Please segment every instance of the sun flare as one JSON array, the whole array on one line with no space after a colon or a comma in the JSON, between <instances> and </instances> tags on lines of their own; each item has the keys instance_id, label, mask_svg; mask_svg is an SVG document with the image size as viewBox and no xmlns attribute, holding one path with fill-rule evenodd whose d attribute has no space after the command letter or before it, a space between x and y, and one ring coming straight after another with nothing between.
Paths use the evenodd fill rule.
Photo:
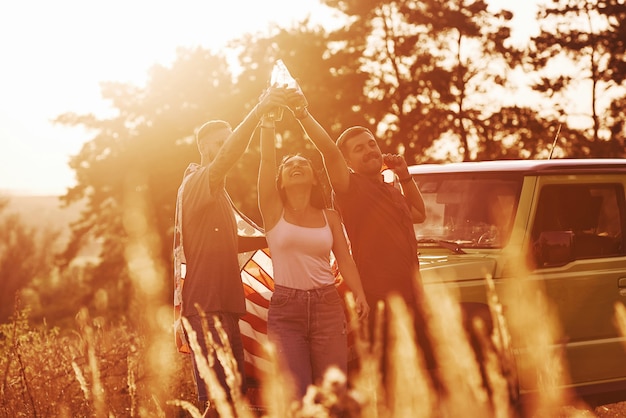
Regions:
<instances>
[{"instance_id":1,"label":"sun flare","mask_svg":"<svg viewBox=\"0 0 626 418\"><path fill-rule=\"evenodd\" d=\"M63 113L106 115L111 111L110 104L100 97L100 82L111 81L141 85L145 83L150 68L156 64L169 65L176 57L177 47L223 48L228 41L249 33L265 33L272 24L289 26L310 16L313 23L324 23L331 15L328 8L321 7L318 0L302 0L297 2L285 0L209 2L194 0L171 2L132 1L84 2L77 0L61 0L53 2L36 0L24 2L3 2L0 6L0 47L3 57L0 102L0 190L30 194L64 194L67 187L74 185L73 174L67 164L69 156L77 154L83 143L91 138L88 132L53 125L51 121Z\"/></svg>"}]
</instances>

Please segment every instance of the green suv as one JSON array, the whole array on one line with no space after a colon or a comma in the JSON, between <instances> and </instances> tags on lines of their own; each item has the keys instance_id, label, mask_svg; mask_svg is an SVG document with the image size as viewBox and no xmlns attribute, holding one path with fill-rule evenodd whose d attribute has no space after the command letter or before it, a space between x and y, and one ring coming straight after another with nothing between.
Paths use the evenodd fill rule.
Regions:
<instances>
[{"instance_id":1,"label":"green suv","mask_svg":"<svg viewBox=\"0 0 626 418\"><path fill-rule=\"evenodd\" d=\"M616 321L616 306L626 303L626 159L558 159L472 162L410 166L410 170L425 200L427 215L425 223L414 225L419 247L422 278L426 286L443 282L454 288L467 317L490 318L488 299L488 279L492 277L506 323L524 323L509 315L530 300L512 300L506 289L515 283L534 283L543 292L550 318L558 327L557 337L547 345L558 354L567 368L567 376L559 384L584 396L626 390L626 340ZM527 342L534 340L515 337L525 332L533 334L549 323L537 321L522 329L510 329L520 395L537 393L537 365L533 355L537 349Z\"/></svg>"}]
</instances>

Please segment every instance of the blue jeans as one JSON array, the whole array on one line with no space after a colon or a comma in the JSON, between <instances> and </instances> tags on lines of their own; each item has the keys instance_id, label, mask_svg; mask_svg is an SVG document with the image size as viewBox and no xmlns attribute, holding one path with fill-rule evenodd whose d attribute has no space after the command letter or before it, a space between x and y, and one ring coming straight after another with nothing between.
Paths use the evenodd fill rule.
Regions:
<instances>
[{"instance_id":1,"label":"blue jeans","mask_svg":"<svg viewBox=\"0 0 626 418\"><path fill-rule=\"evenodd\" d=\"M295 395L301 399L309 385L320 383L326 370L332 365L347 373L347 327L343 301L334 285L310 290L299 290L276 285L270 304L268 315L268 337L277 347L279 360L291 373L296 385Z\"/></svg>"},{"instance_id":2,"label":"blue jeans","mask_svg":"<svg viewBox=\"0 0 626 418\"><path fill-rule=\"evenodd\" d=\"M231 348L236 361L239 372L242 378L242 393L246 393L246 381L244 365L244 351L239 326L239 315L234 313L214 312L208 312L206 316L209 332L211 332L213 339L216 343L221 344L221 341L217 332L214 317L218 317L225 332L227 333ZM196 333L204 357L207 358L207 342L202 327L202 319L200 315L194 315L187 318L192 328ZM194 376L197 388L199 402L203 403L209 400L206 385L199 373L194 354L192 354ZM215 355L214 357L214 370L221 385L224 388L230 400L230 389L227 384L223 367Z\"/></svg>"}]
</instances>

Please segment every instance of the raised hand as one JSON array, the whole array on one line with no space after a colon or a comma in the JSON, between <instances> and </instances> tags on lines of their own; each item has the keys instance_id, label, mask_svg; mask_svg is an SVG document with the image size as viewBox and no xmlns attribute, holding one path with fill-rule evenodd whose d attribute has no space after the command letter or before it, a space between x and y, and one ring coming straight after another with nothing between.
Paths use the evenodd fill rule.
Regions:
<instances>
[{"instance_id":1,"label":"raised hand","mask_svg":"<svg viewBox=\"0 0 626 418\"><path fill-rule=\"evenodd\" d=\"M400 177L408 175L408 167L404 157L398 154L391 154L387 153L382 155L384 165L388 168L394 171Z\"/></svg>"},{"instance_id":2,"label":"raised hand","mask_svg":"<svg viewBox=\"0 0 626 418\"><path fill-rule=\"evenodd\" d=\"M286 100L289 108L292 112L296 118L301 119L307 116L307 109L308 103L306 98L300 88L290 88L285 90L286 94Z\"/></svg>"},{"instance_id":3,"label":"raised hand","mask_svg":"<svg viewBox=\"0 0 626 418\"><path fill-rule=\"evenodd\" d=\"M263 92L259 98L259 101L255 110L255 112L260 119L262 116L272 112L281 107L288 107L286 89L273 86L268 88Z\"/></svg>"}]
</instances>

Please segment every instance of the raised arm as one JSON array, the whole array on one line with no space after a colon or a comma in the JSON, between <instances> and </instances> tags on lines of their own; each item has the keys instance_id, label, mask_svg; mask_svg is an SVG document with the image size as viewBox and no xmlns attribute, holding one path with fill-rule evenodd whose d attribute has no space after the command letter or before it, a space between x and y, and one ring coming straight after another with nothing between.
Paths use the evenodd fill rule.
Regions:
<instances>
[{"instance_id":1,"label":"raised arm","mask_svg":"<svg viewBox=\"0 0 626 418\"><path fill-rule=\"evenodd\" d=\"M299 121L303 128L323 157L325 167L330 179L333 189L337 192L343 192L348 190L350 171L340 150L324 128L319 123L307 110L307 101L300 89L287 89L287 100L290 109Z\"/></svg>"},{"instance_id":2,"label":"raised arm","mask_svg":"<svg viewBox=\"0 0 626 418\"><path fill-rule=\"evenodd\" d=\"M408 170L407 164L405 160L401 155L393 154L383 154L383 161L389 168L393 170L397 177L402 188L402 191L409 204L414 224L415 223L422 223L426 218L426 213L425 204L422 195Z\"/></svg>"},{"instance_id":3,"label":"raised arm","mask_svg":"<svg viewBox=\"0 0 626 418\"><path fill-rule=\"evenodd\" d=\"M425 221L426 217L426 213L425 204L423 198L419 189L416 184L411 177L410 179L402 179L404 180L401 184L402 189L405 196L409 202L411 207L412 218L414 223L421 223Z\"/></svg>"},{"instance_id":4,"label":"raised arm","mask_svg":"<svg viewBox=\"0 0 626 418\"><path fill-rule=\"evenodd\" d=\"M258 180L258 203L264 226L266 232L272 228L278 221L282 213L283 207L276 184L277 167L275 153L275 133L274 122L268 118L264 117L261 123L261 132L260 136L261 146L261 156Z\"/></svg>"},{"instance_id":5,"label":"raised arm","mask_svg":"<svg viewBox=\"0 0 626 418\"><path fill-rule=\"evenodd\" d=\"M245 151L257 126L261 116L267 113L273 108L285 104L284 99L284 93L278 94L270 94L267 90L261 96L257 105L248 113L244 119L233 131L222 146L214 159L210 162L209 169L209 184L212 190L222 185L225 178L228 172Z\"/></svg>"}]
</instances>

